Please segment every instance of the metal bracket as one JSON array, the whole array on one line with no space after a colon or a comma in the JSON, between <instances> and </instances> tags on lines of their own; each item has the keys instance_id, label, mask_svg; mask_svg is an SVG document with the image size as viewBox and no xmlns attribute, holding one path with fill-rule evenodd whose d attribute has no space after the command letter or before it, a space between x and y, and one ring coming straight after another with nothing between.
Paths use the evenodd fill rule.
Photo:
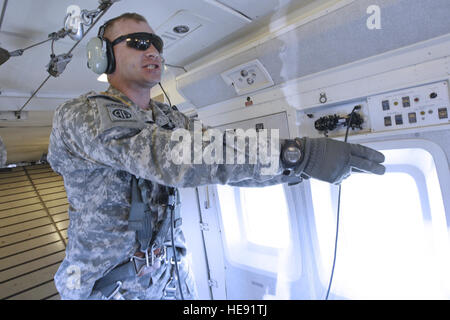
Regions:
<instances>
[{"instance_id":1,"label":"metal bracket","mask_svg":"<svg viewBox=\"0 0 450 320\"><path fill-rule=\"evenodd\" d=\"M47 66L48 70L47 68L48 73L54 77L57 77L62 74L65 69L67 65L71 60L72 58L72 54L61 54L56 56L52 53L51 58L51 59L48 65Z\"/></svg>"}]
</instances>

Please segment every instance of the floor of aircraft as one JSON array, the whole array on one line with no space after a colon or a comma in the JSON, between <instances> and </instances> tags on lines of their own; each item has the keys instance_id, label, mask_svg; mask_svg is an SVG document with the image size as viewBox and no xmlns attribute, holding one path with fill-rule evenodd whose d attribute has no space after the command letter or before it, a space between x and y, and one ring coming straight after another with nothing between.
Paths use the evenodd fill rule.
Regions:
<instances>
[{"instance_id":1,"label":"floor of aircraft","mask_svg":"<svg viewBox=\"0 0 450 320\"><path fill-rule=\"evenodd\" d=\"M53 172L49 165L42 164L29 166L13 168L0 172L0 299L43 300L60 298L53 281L53 277L65 255L65 249L67 242L67 231L69 220L67 212L68 204L62 177Z\"/></svg>"}]
</instances>

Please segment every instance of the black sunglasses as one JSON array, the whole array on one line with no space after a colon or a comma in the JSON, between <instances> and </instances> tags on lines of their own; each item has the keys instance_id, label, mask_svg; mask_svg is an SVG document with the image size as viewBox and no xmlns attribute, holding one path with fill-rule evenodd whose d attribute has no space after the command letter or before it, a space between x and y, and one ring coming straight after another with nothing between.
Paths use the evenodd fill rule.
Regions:
<instances>
[{"instance_id":1,"label":"black sunglasses","mask_svg":"<svg viewBox=\"0 0 450 320\"><path fill-rule=\"evenodd\" d=\"M137 50L145 51L153 44L160 54L162 53L163 49L163 40L158 36L154 34L150 33L142 32L134 33L121 36L116 39L112 42L112 47L119 43L125 41L128 47L133 48Z\"/></svg>"}]
</instances>

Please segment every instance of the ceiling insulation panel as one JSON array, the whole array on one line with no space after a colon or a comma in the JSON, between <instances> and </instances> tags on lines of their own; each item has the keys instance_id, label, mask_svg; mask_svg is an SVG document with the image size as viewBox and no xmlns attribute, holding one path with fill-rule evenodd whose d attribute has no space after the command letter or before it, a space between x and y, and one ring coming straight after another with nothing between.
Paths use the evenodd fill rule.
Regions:
<instances>
[{"instance_id":1,"label":"ceiling insulation panel","mask_svg":"<svg viewBox=\"0 0 450 320\"><path fill-rule=\"evenodd\" d=\"M450 33L450 20L447 13L450 12L450 0L436 0L429 2L418 0L382 0L378 1L382 16L382 29L373 31L367 27L367 8L373 4L371 0L358 0L280 35L275 38L268 38L265 42L257 41L254 46L237 52L233 55L224 58L177 77L177 88L186 99L197 108L201 108L237 97L237 93L221 76L225 71L253 60L258 59L270 75L275 85L367 58ZM432 16L434 23L429 23Z\"/></svg>"}]
</instances>

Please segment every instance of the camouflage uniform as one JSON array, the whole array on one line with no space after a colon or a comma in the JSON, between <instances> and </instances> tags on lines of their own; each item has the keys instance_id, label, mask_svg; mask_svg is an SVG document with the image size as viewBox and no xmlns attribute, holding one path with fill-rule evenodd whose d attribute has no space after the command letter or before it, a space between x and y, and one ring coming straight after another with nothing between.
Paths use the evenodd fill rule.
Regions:
<instances>
[{"instance_id":1,"label":"camouflage uniform","mask_svg":"<svg viewBox=\"0 0 450 320\"><path fill-rule=\"evenodd\" d=\"M133 104L131 100L111 86L105 94L99 95L92 92L63 104L56 109L50 140L48 159L53 169L63 176L69 203L70 222L68 232L69 241L66 250L66 256L55 276L55 284L62 299L76 299L101 298L101 293L92 290L95 282L116 266L128 260L139 248L135 232L127 229L130 206L132 174L137 177L143 200L152 211L152 222L155 233L162 220L167 218L157 200L164 194L166 186L181 187L193 187L209 184L229 184L243 186L260 186L289 181L279 172L273 176L260 175L261 165L187 164L176 165L170 161L170 151L176 142L170 140L173 128L193 129L194 121L166 105L150 101L151 109L146 111ZM164 289L173 273L173 266L169 263L146 275L124 282L121 292L126 299L162 299ZM179 266L185 299L196 299L194 280L186 258L185 240L181 230L178 226L175 230L175 242L181 262ZM166 242L170 246L170 232Z\"/></svg>"}]
</instances>

